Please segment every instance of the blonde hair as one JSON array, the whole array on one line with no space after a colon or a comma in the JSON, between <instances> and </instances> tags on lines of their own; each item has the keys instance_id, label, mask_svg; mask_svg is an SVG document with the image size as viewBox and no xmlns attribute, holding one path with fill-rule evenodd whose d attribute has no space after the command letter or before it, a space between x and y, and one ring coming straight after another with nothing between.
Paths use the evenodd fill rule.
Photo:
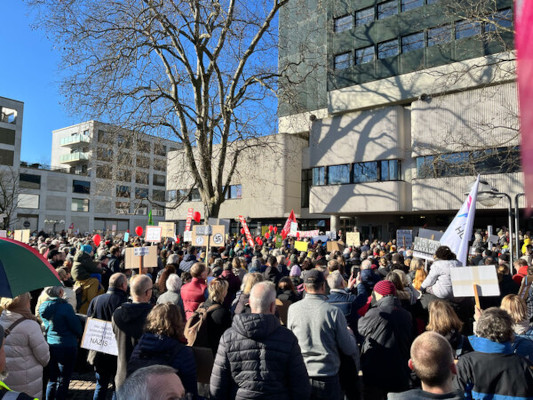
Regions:
<instances>
[{"instance_id":1,"label":"blonde hair","mask_svg":"<svg viewBox=\"0 0 533 400\"><path fill-rule=\"evenodd\" d=\"M0 307L4 309L9 311L10 310L16 308L22 304L29 304L31 297L29 292L26 292L14 298L10 298L4 297L0 299Z\"/></svg>"},{"instance_id":2,"label":"blonde hair","mask_svg":"<svg viewBox=\"0 0 533 400\"><path fill-rule=\"evenodd\" d=\"M515 294L510 294L505 296L502 300L500 308L508 312L512 319L515 324L517 324L527 319L527 307L525 302L522 298Z\"/></svg>"},{"instance_id":3,"label":"blonde hair","mask_svg":"<svg viewBox=\"0 0 533 400\"><path fill-rule=\"evenodd\" d=\"M255 284L264 280L263 274L259 273L249 273L247 278L246 281L243 291L244 294L248 294L250 293L252 288Z\"/></svg>"},{"instance_id":4,"label":"blonde hair","mask_svg":"<svg viewBox=\"0 0 533 400\"><path fill-rule=\"evenodd\" d=\"M230 284L224 279L218 278L214 278L210 283L208 287L209 300L215 302L222 303L227 293L227 290Z\"/></svg>"},{"instance_id":5,"label":"blonde hair","mask_svg":"<svg viewBox=\"0 0 533 400\"><path fill-rule=\"evenodd\" d=\"M429 322L425 330L436 332L444 336L454 330L460 332L462 328L463 324L449 303L443 300L435 300L429 304Z\"/></svg>"}]
</instances>

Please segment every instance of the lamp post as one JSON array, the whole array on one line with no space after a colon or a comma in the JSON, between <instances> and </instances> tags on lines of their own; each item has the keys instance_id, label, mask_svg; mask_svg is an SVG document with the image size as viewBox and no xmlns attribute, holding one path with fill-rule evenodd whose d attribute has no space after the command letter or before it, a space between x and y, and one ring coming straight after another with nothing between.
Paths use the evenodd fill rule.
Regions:
<instances>
[{"instance_id":1,"label":"lamp post","mask_svg":"<svg viewBox=\"0 0 533 400\"><path fill-rule=\"evenodd\" d=\"M46 224L52 224L53 226L53 232L55 235L56 231L56 225L59 224L63 224L66 222L63 220L59 220L49 219L48 221L48 219L43 222Z\"/></svg>"}]
</instances>

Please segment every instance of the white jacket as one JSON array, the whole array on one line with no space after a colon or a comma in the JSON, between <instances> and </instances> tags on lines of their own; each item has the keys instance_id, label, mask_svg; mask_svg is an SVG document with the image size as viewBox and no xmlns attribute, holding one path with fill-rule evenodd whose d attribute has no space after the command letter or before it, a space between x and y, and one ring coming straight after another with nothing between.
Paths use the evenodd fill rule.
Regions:
<instances>
[{"instance_id":1,"label":"white jacket","mask_svg":"<svg viewBox=\"0 0 533 400\"><path fill-rule=\"evenodd\" d=\"M49 348L40 327L39 323L33 320L24 320L14 328L5 340L5 346L6 364L8 375L4 382L8 386L15 391L26 393L32 397L42 399L42 389L43 367L47 365L50 359ZM0 324L5 329L9 328L11 324L22 317L20 314L4 310L0 318Z\"/></svg>"},{"instance_id":2,"label":"white jacket","mask_svg":"<svg viewBox=\"0 0 533 400\"><path fill-rule=\"evenodd\" d=\"M460 262L456 260L437 260L432 265L429 273L422 284L420 289L427 289L428 287L432 287L432 291L434 295L442 299L454 299L451 281L451 274L450 269L462 266Z\"/></svg>"}]
</instances>

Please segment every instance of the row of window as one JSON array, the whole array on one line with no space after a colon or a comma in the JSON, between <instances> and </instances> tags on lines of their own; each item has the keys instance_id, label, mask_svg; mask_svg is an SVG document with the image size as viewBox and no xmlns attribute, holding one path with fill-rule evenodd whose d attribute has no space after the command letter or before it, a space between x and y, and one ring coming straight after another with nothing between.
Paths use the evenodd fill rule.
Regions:
<instances>
[{"instance_id":1,"label":"row of window","mask_svg":"<svg viewBox=\"0 0 533 400\"><path fill-rule=\"evenodd\" d=\"M169 190L167 198L168 201L177 201L177 200L185 197L187 201L201 201L201 197L198 189L195 188L190 191L185 189L177 190ZM231 185L228 190L226 194L226 199L242 199L242 185Z\"/></svg>"},{"instance_id":2,"label":"row of window","mask_svg":"<svg viewBox=\"0 0 533 400\"><path fill-rule=\"evenodd\" d=\"M98 130L97 141L101 143L112 145L116 139L119 148L131 149L133 141L132 137L125 135L121 134L115 135L111 133L106 132L102 130ZM149 154L151 153L151 142L141 139L135 141L137 147L137 151ZM154 143L153 152L156 155L166 157L167 153L167 149L165 145L161 143ZM168 151L173 151L178 149L169 146Z\"/></svg>"},{"instance_id":3,"label":"row of window","mask_svg":"<svg viewBox=\"0 0 533 400\"><path fill-rule=\"evenodd\" d=\"M23 193L19 194L18 205L19 208L34 209L39 209L40 196L36 194L28 194ZM71 203L71 212L89 212L89 206L90 202L89 199L76 198L72 198Z\"/></svg>"},{"instance_id":4,"label":"row of window","mask_svg":"<svg viewBox=\"0 0 533 400\"><path fill-rule=\"evenodd\" d=\"M39 190L41 186L41 176L37 175L24 173L19 173L19 187L25 189L35 189ZM72 193L90 194L91 185L90 181L73 180L72 185Z\"/></svg>"},{"instance_id":5,"label":"row of window","mask_svg":"<svg viewBox=\"0 0 533 400\"><path fill-rule=\"evenodd\" d=\"M154 159L151 163L150 157L146 156L142 156L138 155L136 158L136 168L142 168L149 169L151 164L154 170L162 171L166 171L166 160L158 159ZM100 161L109 162L113 162L113 150L107 147L97 147L97 159ZM118 163L123 166L133 166L133 159L130 153L120 152L119 155Z\"/></svg>"},{"instance_id":6,"label":"row of window","mask_svg":"<svg viewBox=\"0 0 533 400\"><path fill-rule=\"evenodd\" d=\"M126 202L115 202L115 214L128 214L132 213L131 209L132 203ZM133 204L133 213L136 215L148 215L149 209L145 206L140 206ZM155 216L164 216L164 209L155 207L151 207L152 215Z\"/></svg>"},{"instance_id":7,"label":"row of window","mask_svg":"<svg viewBox=\"0 0 533 400\"><path fill-rule=\"evenodd\" d=\"M403 36L392 40L379 43L375 46L374 45L356 49L355 52L345 52L334 56L334 69L339 70L351 67L353 64L358 65L373 62L377 55L377 59L384 59L406 53L426 47L430 47L446 43L451 42L454 37L457 40L478 35L482 33L494 32L499 27L508 28L512 28L512 13L511 9L505 9L492 14L489 18L490 22L459 21L454 24L448 24Z\"/></svg>"},{"instance_id":8,"label":"row of window","mask_svg":"<svg viewBox=\"0 0 533 400\"><path fill-rule=\"evenodd\" d=\"M519 147L505 147L499 148L476 151L460 152L437 155L422 156L416 158L417 178L432 178L462 176L471 176L479 174L488 174L511 173L521 171L521 164L520 151Z\"/></svg>"},{"instance_id":9,"label":"row of window","mask_svg":"<svg viewBox=\"0 0 533 400\"><path fill-rule=\"evenodd\" d=\"M334 32L339 33L352 29L354 25L359 26L373 22L375 20L381 20L390 17L399 13L411 10L429 4L435 3L439 0L392 0L377 4L378 5L359 10L355 12L355 16L351 14L342 16L334 19Z\"/></svg>"},{"instance_id":10,"label":"row of window","mask_svg":"<svg viewBox=\"0 0 533 400\"><path fill-rule=\"evenodd\" d=\"M126 185L116 185L116 197L126 198L130 198L131 192L131 187ZM152 200L156 201L165 202L165 190L161 190L153 189L152 192ZM148 188L135 188L135 199L141 199L148 198L149 192Z\"/></svg>"},{"instance_id":11,"label":"row of window","mask_svg":"<svg viewBox=\"0 0 533 400\"><path fill-rule=\"evenodd\" d=\"M113 179L112 169L108 166L102 165L98 165L96 171L96 177L103 179ZM129 170L117 169L115 178L120 181L130 182L132 178L132 172ZM135 174L135 183L140 184L149 185L149 174L144 172L138 171ZM156 186L166 186L166 175L152 174L152 184Z\"/></svg>"},{"instance_id":12,"label":"row of window","mask_svg":"<svg viewBox=\"0 0 533 400\"><path fill-rule=\"evenodd\" d=\"M312 185L316 186L346 184L385 181L394 181L400 179L400 160L382 160L380 161L363 162L359 163L317 167L312 169Z\"/></svg>"}]
</instances>

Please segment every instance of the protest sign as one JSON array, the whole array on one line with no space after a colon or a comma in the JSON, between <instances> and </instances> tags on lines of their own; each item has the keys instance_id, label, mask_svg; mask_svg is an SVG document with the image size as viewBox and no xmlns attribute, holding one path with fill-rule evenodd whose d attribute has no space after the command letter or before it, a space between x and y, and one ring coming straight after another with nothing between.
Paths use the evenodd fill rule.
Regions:
<instances>
[{"instance_id":1,"label":"protest sign","mask_svg":"<svg viewBox=\"0 0 533 400\"><path fill-rule=\"evenodd\" d=\"M328 241L329 240L333 240L335 239L331 239L328 235L320 235L312 237L313 242L315 243L319 241L323 242L324 243Z\"/></svg>"},{"instance_id":2,"label":"protest sign","mask_svg":"<svg viewBox=\"0 0 533 400\"><path fill-rule=\"evenodd\" d=\"M402 247L408 249L412 247L413 241L412 230L397 230L396 233L396 242L397 246Z\"/></svg>"},{"instance_id":3,"label":"protest sign","mask_svg":"<svg viewBox=\"0 0 533 400\"><path fill-rule=\"evenodd\" d=\"M191 230L192 219L194 210L193 208L188 208L186 223L185 232L186 232Z\"/></svg>"},{"instance_id":4,"label":"protest sign","mask_svg":"<svg viewBox=\"0 0 533 400\"><path fill-rule=\"evenodd\" d=\"M328 236L329 240L333 240L333 241L337 240L337 233L334 231L327 231L326 234Z\"/></svg>"},{"instance_id":5,"label":"protest sign","mask_svg":"<svg viewBox=\"0 0 533 400\"><path fill-rule=\"evenodd\" d=\"M125 253L125 269L138 269L141 263L140 256L135 256L135 248L126 248ZM143 261L143 267L148 268L157 267L158 265L157 246L148 246L148 254L144 256Z\"/></svg>"},{"instance_id":6,"label":"protest sign","mask_svg":"<svg viewBox=\"0 0 533 400\"><path fill-rule=\"evenodd\" d=\"M0 237L5 238L7 238L7 231L5 230L0 230Z\"/></svg>"},{"instance_id":7,"label":"protest sign","mask_svg":"<svg viewBox=\"0 0 533 400\"><path fill-rule=\"evenodd\" d=\"M442 236L443 236L443 232L422 228L420 228L418 233L418 237L428 239L439 241Z\"/></svg>"},{"instance_id":8,"label":"protest sign","mask_svg":"<svg viewBox=\"0 0 533 400\"><path fill-rule=\"evenodd\" d=\"M30 230L28 229L26 230L15 230L14 233L14 239L21 242L26 243L30 242L29 241L30 235Z\"/></svg>"},{"instance_id":9,"label":"protest sign","mask_svg":"<svg viewBox=\"0 0 533 400\"><path fill-rule=\"evenodd\" d=\"M186 242L192 242L192 231L185 231L183 235L183 241Z\"/></svg>"},{"instance_id":10,"label":"protest sign","mask_svg":"<svg viewBox=\"0 0 533 400\"><path fill-rule=\"evenodd\" d=\"M341 253L344 249L344 245L336 241L328 241L327 244L327 250L328 252L341 251Z\"/></svg>"},{"instance_id":11,"label":"protest sign","mask_svg":"<svg viewBox=\"0 0 533 400\"><path fill-rule=\"evenodd\" d=\"M357 247L361 245L360 238L360 232L347 232L346 235L346 244L349 246L355 246Z\"/></svg>"},{"instance_id":12,"label":"protest sign","mask_svg":"<svg viewBox=\"0 0 533 400\"><path fill-rule=\"evenodd\" d=\"M298 223L296 222L291 222L290 225L290 230L288 236L292 236L295 237L298 231Z\"/></svg>"},{"instance_id":13,"label":"protest sign","mask_svg":"<svg viewBox=\"0 0 533 400\"><path fill-rule=\"evenodd\" d=\"M88 317L86 323L81 342L81 347L85 349L92 350L116 356L118 355L118 349L116 339L113 331L111 322Z\"/></svg>"},{"instance_id":14,"label":"protest sign","mask_svg":"<svg viewBox=\"0 0 533 400\"><path fill-rule=\"evenodd\" d=\"M298 251L302 251L306 252L308 249L308 242L300 241L296 241L295 244L295 249Z\"/></svg>"},{"instance_id":15,"label":"protest sign","mask_svg":"<svg viewBox=\"0 0 533 400\"><path fill-rule=\"evenodd\" d=\"M175 223L171 222L159 222L158 224L162 229L161 236L163 237L170 238L174 238L175 236Z\"/></svg>"},{"instance_id":16,"label":"protest sign","mask_svg":"<svg viewBox=\"0 0 533 400\"><path fill-rule=\"evenodd\" d=\"M128 242L129 240L129 232L125 232L124 235L124 242Z\"/></svg>"},{"instance_id":17,"label":"protest sign","mask_svg":"<svg viewBox=\"0 0 533 400\"><path fill-rule=\"evenodd\" d=\"M148 225L150 226L146 226L145 235L145 241L148 242L158 243L161 242L162 230L163 229L159 226L152 226Z\"/></svg>"},{"instance_id":18,"label":"protest sign","mask_svg":"<svg viewBox=\"0 0 533 400\"><path fill-rule=\"evenodd\" d=\"M500 296L500 291L496 269L495 265L487 265L489 266L465 267L450 268L452 286L454 297L475 297L476 306L480 308L479 296Z\"/></svg>"},{"instance_id":19,"label":"protest sign","mask_svg":"<svg viewBox=\"0 0 533 400\"><path fill-rule=\"evenodd\" d=\"M210 238L210 246L217 247L223 246L224 245L225 237L225 226L223 225L215 225L213 226L212 227L212 232Z\"/></svg>"},{"instance_id":20,"label":"protest sign","mask_svg":"<svg viewBox=\"0 0 533 400\"><path fill-rule=\"evenodd\" d=\"M440 246L440 242L436 240L426 239L427 238L415 237L413 256L419 258L421 258L429 260L433 260L433 257L436 251Z\"/></svg>"}]
</instances>

